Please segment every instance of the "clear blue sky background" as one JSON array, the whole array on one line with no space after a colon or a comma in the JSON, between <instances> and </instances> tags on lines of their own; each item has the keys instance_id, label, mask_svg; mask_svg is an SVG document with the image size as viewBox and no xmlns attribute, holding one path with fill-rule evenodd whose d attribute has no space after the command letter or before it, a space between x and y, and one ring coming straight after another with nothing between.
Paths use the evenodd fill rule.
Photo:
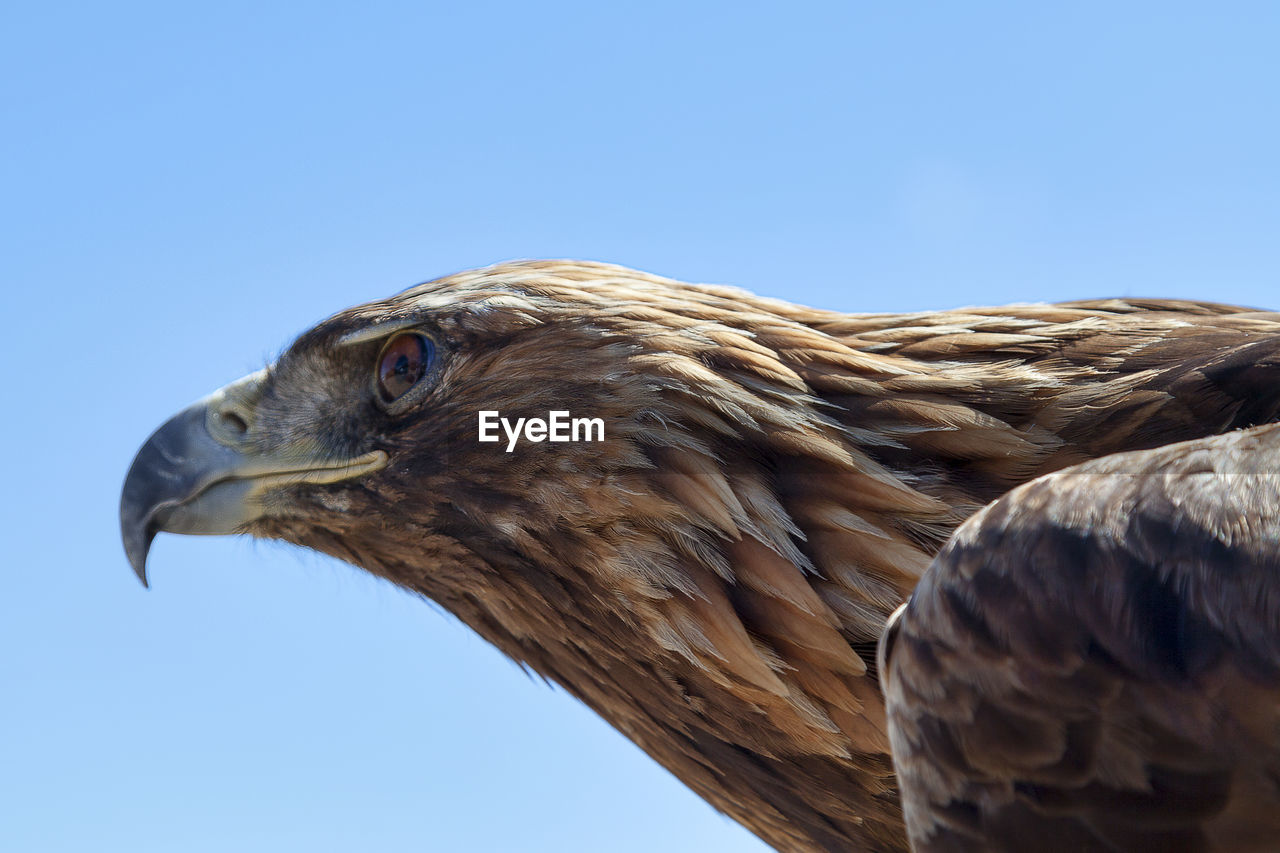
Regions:
<instances>
[{"instance_id":1,"label":"clear blue sky background","mask_svg":"<svg viewBox=\"0 0 1280 853\"><path fill-rule=\"evenodd\" d=\"M153 590L140 589L117 544L117 491L135 449L155 426L185 403L263 364L298 332L336 310L447 272L516 257L578 257L621 262L686 279L730 283L828 308L869 311L1118 295L1170 295L1280 307L1280 25L1276 4L1077 3L1049 13L1047 4L364 3L10 3L0 17L0 256L4 286L4 591L0 608L0 849L18 851L759 850L758 842L712 810L568 696L529 679L448 616L344 565L284 546L231 539L160 537L152 555Z\"/></svg>"}]
</instances>

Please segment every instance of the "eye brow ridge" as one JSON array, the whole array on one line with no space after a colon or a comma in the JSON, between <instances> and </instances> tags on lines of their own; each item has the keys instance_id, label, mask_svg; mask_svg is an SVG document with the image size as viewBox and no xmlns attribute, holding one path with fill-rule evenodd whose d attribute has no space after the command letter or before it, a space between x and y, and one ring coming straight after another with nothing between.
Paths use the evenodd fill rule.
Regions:
<instances>
[{"instance_id":1,"label":"eye brow ridge","mask_svg":"<svg viewBox=\"0 0 1280 853\"><path fill-rule=\"evenodd\" d=\"M347 347L370 342L389 336L400 331L417 327L421 324L418 319L402 317L376 323L371 326L349 332L339 337L333 344L334 348Z\"/></svg>"}]
</instances>

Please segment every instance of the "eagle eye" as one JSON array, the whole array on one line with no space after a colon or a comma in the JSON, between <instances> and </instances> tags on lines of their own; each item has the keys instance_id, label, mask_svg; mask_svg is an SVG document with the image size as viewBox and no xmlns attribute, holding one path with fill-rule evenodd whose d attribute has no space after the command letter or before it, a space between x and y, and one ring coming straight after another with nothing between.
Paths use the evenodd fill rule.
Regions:
<instances>
[{"instance_id":1,"label":"eagle eye","mask_svg":"<svg viewBox=\"0 0 1280 853\"><path fill-rule=\"evenodd\" d=\"M391 338L382 349L378 359L376 382L377 393L384 403L391 404L403 396L427 375L434 360L435 348L433 342L425 336L417 333L401 333Z\"/></svg>"}]
</instances>

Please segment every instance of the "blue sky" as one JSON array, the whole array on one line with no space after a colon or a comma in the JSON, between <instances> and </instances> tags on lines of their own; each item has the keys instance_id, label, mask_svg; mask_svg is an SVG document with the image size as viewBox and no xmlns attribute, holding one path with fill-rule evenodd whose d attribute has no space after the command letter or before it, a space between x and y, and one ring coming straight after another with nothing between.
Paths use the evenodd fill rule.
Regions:
<instances>
[{"instance_id":1,"label":"blue sky","mask_svg":"<svg viewBox=\"0 0 1280 853\"><path fill-rule=\"evenodd\" d=\"M1165 295L1280 307L1280 115L1275 4L1080 3L1052 11L1048 4L666 3L61 4L10 4L0 16L0 257L5 285L4 529L8 540L0 641L0 848L13 851L754 850L762 848L566 695L530 679L447 615L347 566L285 546L230 538L159 538L152 555L153 590L139 588L117 543L117 491L134 452L152 429L186 403L263 364L306 327L337 310L442 274L515 257L577 257L619 262L690 280L722 282L829 308L868 312L1117 295Z\"/></svg>"}]
</instances>

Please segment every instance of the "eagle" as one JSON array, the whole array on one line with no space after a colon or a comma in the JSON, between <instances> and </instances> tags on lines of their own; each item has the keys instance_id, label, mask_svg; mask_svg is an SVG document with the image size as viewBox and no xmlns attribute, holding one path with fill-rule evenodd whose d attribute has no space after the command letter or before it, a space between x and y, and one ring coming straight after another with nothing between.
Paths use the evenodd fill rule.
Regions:
<instances>
[{"instance_id":1,"label":"eagle","mask_svg":"<svg viewBox=\"0 0 1280 853\"><path fill-rule=\"evenodd\" d=\"M959 524L1021 483L1088 460L1268 423L1280 417L1280 314L1185 300L1117 299L903 314L850 314L804 307L727 287L689 284L609 264L526 260L448 276L337 314L300 335L269 367L224 387L161 426L139 450L123 486L120 511L125 552L144 584L147 550L156 533L245 534L282 540L331 555L437 602L501 651L583 701L706 800L779 850L908 849L876 656L885 620L908 596ZM553 440L557 417L603 425L568 441Z\"/></svg>"},{"instance_id":2,"label":"eagle","mask_svg":"<svg viewBox=\"0 0 1280 853\"><path fill-rule=\"evenodd\" d=\"M1280 843L1280 423L1255 429L1093 460L1022 485L983 509L958 529L885 632L881 662L893 751L913 850L1072 853L1119 851L1275 851Z\"/></svg>"}]
</instances>

